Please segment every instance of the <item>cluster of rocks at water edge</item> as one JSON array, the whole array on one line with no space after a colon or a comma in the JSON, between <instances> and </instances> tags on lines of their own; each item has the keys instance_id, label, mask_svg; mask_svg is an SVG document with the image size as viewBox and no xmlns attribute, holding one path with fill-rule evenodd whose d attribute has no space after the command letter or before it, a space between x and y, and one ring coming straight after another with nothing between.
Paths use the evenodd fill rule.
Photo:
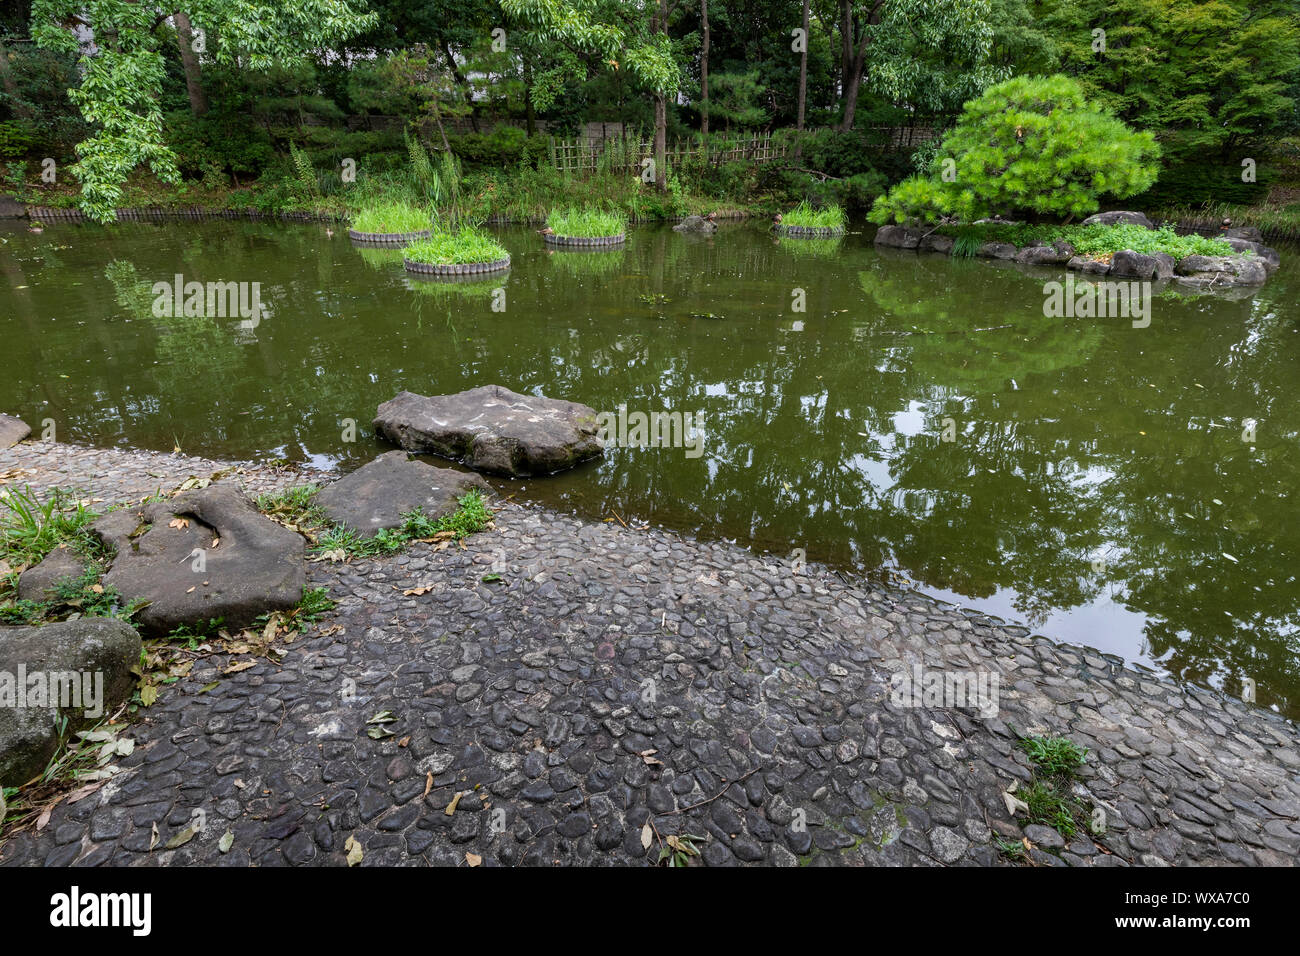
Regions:
<instances>
[{"instance_id":1,"label":"cluster of rocks at water edge","mask_svg":"<svg viewBox=\"0 0 1300 956\"><path fill-rule=\"evenodd\" d=\"M1077 255L1073 245L1066 240L1039 241L1023 247L992 240L983 242L975 254L981 258L1011 261L1022 265L1060 266L1090 275L1131 279L1168 280L1198 290L1208 290L1261 286L1280 263L1279 252L1263 244L1259 230L1253 227L1227 228L1222 238L1232 246L1235 254L1224 256L1189 255L1179 260L1163 252L1147 254L1129 250L1117 250L1108 262ZM951 255L955 244L953 238L938 231L937 227L886 225L877 231L874 241L879 246ZM1086 218L1082 225L1106 225L1125 224L1154 229L1155 225L1143 213L1128 211L1108 211ZM981 219L976 225L993 223Z\"/></svg>"}]
</instances>

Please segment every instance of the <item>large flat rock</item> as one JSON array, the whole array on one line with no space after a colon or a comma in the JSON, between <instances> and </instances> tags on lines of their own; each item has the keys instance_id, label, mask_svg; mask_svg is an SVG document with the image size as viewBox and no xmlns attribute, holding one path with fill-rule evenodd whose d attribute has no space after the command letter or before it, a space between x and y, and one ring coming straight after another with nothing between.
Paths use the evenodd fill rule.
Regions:
<instances>
[{"instance_id":1,"label":"large flat rock","mask_svg":"<svg viewBox=\"0 0 1300 956\"><path fill-rule=\"evenodd\" d=\"M479 476L439 467L409 457L407 451L392 451L384 454L352 473L330 484L317 494L315 502L332 521L368 534L402 526L403 514L419 508L428 516L436 518L455 511L460 498L472 489L488 494L491 488Z\"/></svg>"},{"instance_id":2,"label":"large flat rock","mask_svg":"<svg viewBox=\"0 0 1300 956\"><path fill-rule=\"evenodd\" d=\"M164 635L182 625L204 625L216 619L229 628L245 627L267 612L291 609L301 601L305 583L304 538L265 517L234 487L216 484L203 489L186 492L168 500L110 513L94 523L93 530L115 555L102 584L116 589L125 599L151 602L135 618L146 635Z\"/></svg>"},{"instance_id":3,"label":"large flat rock","mask_svg":"<svg viewBox=\"0 0 1300 956\"><path fill-rule=\"evenodd\" d=\"M18 418L4 414L0 414L0 451L9 448L30 436L31 430L27 424Z\"/></svg>"},{"instance_id":4,"label":"large flat rock","mask_svg":"<svg viewBox=\"0 0 1300 956\"><path fill-rule=\"evenodd\" d=\"M94 724L111 712L132 693L136 679L130 670L139 664L142 644L137 632L121 621L102 618L87 618L37 627L0 627L0 786L18 786L40 774L59 745L56 717L66 718L68 734ZM39 699L34 694L39 687L47 692ZM57 694L47 693L52 685Z\"/></svg>"},{"instance_id":5,"label":"large flat rock","mask_svg":"<svg viewBox=\"0 0 1300 956\"><path fill-rule=\"evenodd\" d=\"M489 385L450 395L427 397L404 391L378 408L374 424L378 433L409 451L432 453L460 461L477 470L516 477L548 474L565 469L603 453L595 411L587 406L562 400L518 394L501 386Z\"/></svg>"}]
</instances>

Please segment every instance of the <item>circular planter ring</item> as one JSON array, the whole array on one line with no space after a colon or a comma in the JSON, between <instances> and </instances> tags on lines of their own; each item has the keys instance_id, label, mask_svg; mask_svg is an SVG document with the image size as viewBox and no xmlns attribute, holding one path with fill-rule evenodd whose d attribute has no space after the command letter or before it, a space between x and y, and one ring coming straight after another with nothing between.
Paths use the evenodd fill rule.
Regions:
<instances>
[{"instance_id":1,"label":"circular planter ring","mask_svg":"<svg viewBox=\"0 0 1300 956\"><path fill-rule=\"evenodd\" d=\"M792 238L817 238L821 239L841 237L846 233L845 227L810 227L781 225L777 228L782 234Z\"/></svg>"},{"instance_id":2,"label":"circular planter ring","mask_svg":"<svg viewBox=\"0 0 1300 956\"><path fill-rule=\"evenodd\" d=\"M405 233L368 233L350 229L347 234L355 242L371 245L405 245L420 239L429 238L432 232L428 229Z\"/></svg>"},{"instance_id":3,"label":"circular planter ring","mask_svg":"<svg viewBox=\"0 0 1300 956\"><path fill-rule=\"evenodd\" d=\"M478 275L502 271L510 267L511 260L508 255L502 259L493 262L483 263L453 264L439 265L415 262L404 257L403 262L405 269L409 272L424 275L442 277L457 277Z\"/></svg>"},{"instance_id":4,"label":"circular planter ring","mask_svg":"<svg viewBox=\"0 0 1300 956\"><path fill-rule=\"evenodd\" d=\"M543 239L547 244L569 248L595 248L616 246L625 242L626 232L614 236L600 237L573 237L554 235L544 235Z\"/></svg>"}]
</instances>

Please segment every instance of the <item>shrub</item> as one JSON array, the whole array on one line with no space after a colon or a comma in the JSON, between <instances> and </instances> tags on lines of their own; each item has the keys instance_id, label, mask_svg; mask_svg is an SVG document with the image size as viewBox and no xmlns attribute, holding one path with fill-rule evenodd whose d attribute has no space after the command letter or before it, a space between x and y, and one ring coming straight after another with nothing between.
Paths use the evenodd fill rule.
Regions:
<instances>
[{"instance_id":1,"label":"shrub","mask_svg":"<svg viewBox=\"0 0 1300 956\"><path fill-rule=\"evenodd\" d=\"M1156 178L1159 149L1151 132L1135 132L1103 108L1086 100L1079 82L1059 74L1051 77L1016 77L990 87L980 97L967 103L957 125L948 133L931 167L940 175L910 177L876 203L870 218L877 222L937 219L939 215L954 214L968 221L996 214L1006 217L1081 216L1096 211L1103 194L1125 199L1150 187Z\"/></svg>"}]
</instances>

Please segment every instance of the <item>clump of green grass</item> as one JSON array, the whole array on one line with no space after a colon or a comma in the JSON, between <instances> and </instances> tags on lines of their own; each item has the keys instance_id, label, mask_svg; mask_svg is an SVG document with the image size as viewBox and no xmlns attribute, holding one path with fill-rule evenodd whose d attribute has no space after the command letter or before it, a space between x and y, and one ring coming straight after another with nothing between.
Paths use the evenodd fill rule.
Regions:
<instances>
[{"instance_id":1,"label":"clump of green grass","mask_svg":"<svg viewBox=\"0 0 1300 956\"><path fill-rule=\"evenodd\" d=\"M429 238L418 240L405 248L404 255L409 261L433 265L442 265L487 263L500 261L508 255L507 250L497 241L477 226L463 225L456 232L437 230Z\"/></svg>"},{"instance_id":2,"label":"clump of green grass","mask_svg":"<svg viewBox=\"0 0 1300 956\"><path fill-rule=\"evenodd\" d=\"M14 488L0 492L0 557L12 565L31 565L39 562L61 544L92 547L87 531L90 524L98 515L75 498L72 493L55 488L44 501L29 485L21 490Z\"/></svg>"},{"instance_id":3,"label":"clump of green grass","mask_svg":"<svg viewBox=\"0 0 1300 956\"><path fill-rule=\"evenodd\" d=\"M595 208L569 208L551 210L547 218L547 226L552 229L557 236L577 238L604 238L624 234L626 230L626 219L621 213Z\"/></svg>"},{"instance_id":4,"label":"clump of green grass","mask_svg":"<svg viewBox=\"0 0 1300 956\"><path fill-rule=\"evenodd\" d=\"M1133 224L1099 225L1051 225L1016 223L991 223L978 225L970 224L941 227L938 231L954 239L953 256L972 256L984 242L1005 242L1021 247L1040 242L1069 241L1081 257L1101 259L1125 249L1145 254L1163 252L1178 260L1190 255L1224 256L1236 254L1227 240L1197 235L1180 235L1167 225L1154 230Z\"/></svg>"},{"instance_id":5,"label":"clump of green grass","mask_svg":"<svg viewBox=\"0 0 1300 956\"><path fill-rule=\"evenodd\" d=\"M1046 737L1034 736L1020 739L1019 744L1040 771L1051 776L1073 777L1085 761L1088 750L1065 737Z\"/></svg>"},{"instance_id":6,"label":"clump of green grass","mask_svg":"<svg viewBox=\"0 0 1300 956\"><path fill-rule=\"evenodd\" d=\"M353 557L373 557L390 555L402 550L414 541L448 533L454 541L484 529L492 517L481 492L471 491L459 499L458 510L435 519L428 516L420 509L404 513L402 527L395 529L382 529L369 538L353 528L334 526L319 535L315 551L322 552L342 551Z\"/></svg>"},{"instance_id":7,"label":"clump of green grass","mask_svg":"<svg viewBox=\"0 0 1300 956\"><path fill-rule=\"evenodd\" d=\"M847 217L842 207L835 205L818 208L812 206L808 201L804 199L793 209L783 215L781 225L787 227L843 229L847 222Z\"/></svg>"},{"instance_id":8,"label":"clump of green grass","mask_svg":"<svg viewBox=\"0 0 1300 956\"><path fill-rule=\"evenodd\" d=\"M395 234L416 232L430 228L430 217L427 211L400 200L388 200L374 203L361 208L352 219L352 228L359 232Z\"/></svg>"},{"instance_id":9,"label":"clump of green grass","mask_svg":"<svg viewBox=\"0 0 1300 956\"><path fill-rule=\"evenodd\" d=\"M256 497L255 504L263 513L302 528L310 528L325 523L326 519L323 511L314 504L314 499L319 490L319 486L314 484L289 487L280 491L260 494Z\"/></svg>"},{"instance_id":10,"label":"clump of green grass","mask_svg":"<svg viewBox=\"0 0 1300 956\"><path fill-rule=\"evenodd\" d=\"M1028 807L1026 814L1028 821L1053 827L1068 841L1085 825L1088 809L1072 794L1072 785L1086 759L1087 749L1062 736L1030 736L1020 738L1018 742L1034 765L1032 781L1020 796Z\"/></svg>"},{"instance_id":11,"label":"clump of green grass","mask_svg":"<svg viewBox=\"0 0 1300 956\"><path fill-rule=\"evenodd\" d=\"M50 599L46 601L16 600L0 603L0 623L15 625L33 625L64 618L74 613L84 618L97 617L111 617L129 621L146 602L126 602L116 590L98 584L104 568L96 563L87 569L80 577L63 579L54 585Z\"/></svg>"}]
</instances>

